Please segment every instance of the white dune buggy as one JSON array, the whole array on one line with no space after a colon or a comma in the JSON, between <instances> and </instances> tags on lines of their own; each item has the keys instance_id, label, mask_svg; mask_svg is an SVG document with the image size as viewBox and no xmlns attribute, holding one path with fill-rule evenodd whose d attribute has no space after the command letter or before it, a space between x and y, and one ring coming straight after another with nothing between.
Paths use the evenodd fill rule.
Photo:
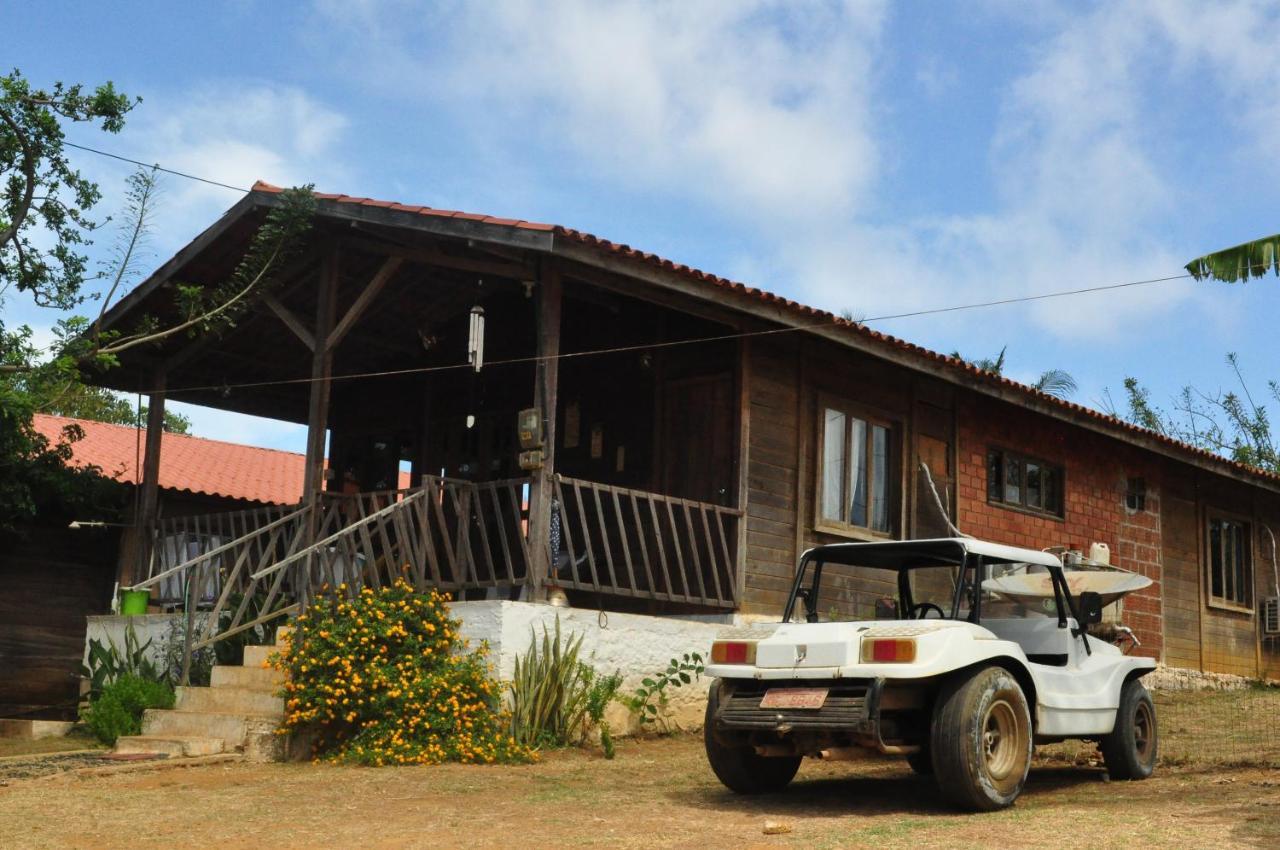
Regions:
<instances>
[{"instance_id":1,"label":"white dune buggy","mask_svg":"<svg viewBox=\"0 0 1280 850\"><path fill-rule=\"evenodd\" d=\"M1139 679L1155 667L1152 659L1128 656L1116 645L1088 634L1102 620L1102 606L1151 581L1122 570L1066 570L1058 555L965 538L826 545L804 553L780 625L735 628L716 636L706 671L713 678L706 715L705 744L711 768L728 788L743 793L780 790L792 780L803 757L848 758L861 747L904 756L918 773L934 774L941 793L959 807L992 811L1012 804L1024 786L1035 744L1077 739L1098 741L1111 778L1140 780L1151 774L1157 755L1156 714L1150 697ZM875 611L876 619L848 622L820 622L819 610L826 602L851 600ZM791 622L800 605L806 622Z\"/></svg>"}]
</instances>

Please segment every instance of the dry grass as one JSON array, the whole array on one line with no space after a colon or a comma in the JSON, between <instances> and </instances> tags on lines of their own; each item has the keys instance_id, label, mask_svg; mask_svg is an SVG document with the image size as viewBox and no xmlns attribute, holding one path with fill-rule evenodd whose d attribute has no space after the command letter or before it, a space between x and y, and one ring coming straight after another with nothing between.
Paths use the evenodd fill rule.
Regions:
<instances>
[{"instance_id":1,"label":"dry grass","mask_svg":"<svg viewBox=\"0 0 1280 850\"><path fill-rule=\"evenodd\" d=\"M1015 808L990 815L959 815L943 805L930 781L914 777L900 762L806 763L795 783L785 793L757 798L741 798L724 791L707 769L698 737L621 742L614 762L580 750L551 754L540 764L524 767L423 767L374 769L308 765L227 765L87 778L65 777L16 782L0 790L0 846L32 848L310 847L433 848L472 847L690 847L897 848L1082 846L1095 850L1141 846L1273 847L1280 845L1280 773L1262 769L1211 770L1167 769L1145 783L1108 783L1100 770L1038 764ZM765 820L785 821L790 834L763 835Z\"/></svg>"},{"instance_id":2,"label":"dry grass","mask_svg":"<svg viewBox=\"0 0 1280 850\"><path fill-rule=\"evenodd\" d=\"M101 748L101 744L91 736L74 732L68 736L45 738L33 740L20 738L0 738L0 758L35 755L89 749Z\"/></svg>"}]
</instances>

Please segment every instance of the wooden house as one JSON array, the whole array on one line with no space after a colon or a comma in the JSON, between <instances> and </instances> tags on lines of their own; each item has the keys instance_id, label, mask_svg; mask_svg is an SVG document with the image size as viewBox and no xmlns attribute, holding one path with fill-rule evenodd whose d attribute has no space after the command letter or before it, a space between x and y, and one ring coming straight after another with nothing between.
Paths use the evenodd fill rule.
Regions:
<instances>
[{"instance_id":1,"label":"wooden house","mask_svg":"<svg viewBox=\"0 0 1280 850\"><path fill-rule=\"evenodd\" d=\"M163 563L135 583L191 569L215 569L223 633L249 626L255 611L289 614L321 583L383 583L398 575L466 597L542 600L562 591L575 606L665 614L778 617L800 551L821 542L946 535L948 519L969 534L1027 547L1109 545L1117 563L1154 579L1151 589L1127 600L1125 615L1149 653L1179 666L1249 675L1280 676L1280 653L1259 620L1263 600L1276 594L1269 528L1280 522L1280 480L820 310L569 228L339 195L322 195L302 255L229 331L132 350L100 381L119 390L149 394L155 422L167 398L308 424L307 478L302 503L264 523L234 526L234 540L197 562ZM173 316L173 284L215 285L229 273L281 190L261 183L105 317L109 327L128 331L145 315ZM870 616L877 589L831 582L821 609ZM411 470L412 487L391 485L401 467ZM147 471L161 446L149 440ZM326 438L333 472L323 473Z\"/></svg>"}]
</instances>

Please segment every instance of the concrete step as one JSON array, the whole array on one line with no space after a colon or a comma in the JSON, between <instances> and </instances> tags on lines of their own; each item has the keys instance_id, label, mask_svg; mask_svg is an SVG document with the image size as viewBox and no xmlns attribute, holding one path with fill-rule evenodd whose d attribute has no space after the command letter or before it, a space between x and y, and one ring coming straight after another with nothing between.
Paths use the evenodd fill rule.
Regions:
<instances>
[{"instance_id":1,"label":"concrete step","mask_svg":"<svg viewBox=\"0 0 1280 850\"><path fill-rule=\"evenodd\" d=\"M266 662L268 657L280 651L280 647L276 645L263 645L259 646L248 646L244 647L244 653L243 666L248 667L263 667Z\"/></svg>"},{"instance_id":2,"label":"concrete step","mask_svg":"<svg viewBox=\"0 0 1280 850\"><path fill-rule=\"evenodd\" d=\"M176 689L175 710L190 712L237 713L260 715L269 715L279 718L284 714L284 700L267 690L239 687L224 686L220 687L180 687Z\"/></svg>"},{"instance_id":3,"label":"concrete step","mask_svg":"<svg viewBox=\"0 0 1280 850\"><path fill-rule=\"evenodd\" d=\"M243 746L247 731L252 727L279 724L279 717L241 713L202 712L149 709L144 712L142 723L143 735L167 737L200 737L221 739L229 750Z\"/></svg>"},{"instance_id":4,"label":"concrete step","mask_svg":"<svg viewBox=\"0 0 1280 850\"><path fill-rule=\"evenodd\" d=\"M139 735L122 737L117 740L114 752L118 754L162 754L171 757L189 757L220 754L226 749L223 739L195 736L179 736Z\"/></svg>"},{"instance_id":5,"label":"concrete step","mask_svg":"<svg viewBox=\"0 0 1280 850\"><path fill-rule=\"evenodd\" d=\"M286 680L280 671L258 667L214 666L211 675L211 687L216 689L226 687L250 689L275 693Z\"/></svg>"}]
</instances>

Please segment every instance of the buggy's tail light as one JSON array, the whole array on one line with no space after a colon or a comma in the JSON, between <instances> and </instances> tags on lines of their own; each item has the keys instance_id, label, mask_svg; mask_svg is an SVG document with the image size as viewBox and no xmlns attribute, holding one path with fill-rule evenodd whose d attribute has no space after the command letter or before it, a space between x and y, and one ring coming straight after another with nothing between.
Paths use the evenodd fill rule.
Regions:
<instances>
[{"instance_id":1,"label":"buggy's tail light","mask_svg":"<svg viewBox=\"0 0 1280 850\"><path fill-rule=\"evenodd\" d=\"M711 660L713 664L733 664L754 665L756 660L756 641L716 641L712 643L711 654Z\"/></svg>"},{"instance_id":2,"label":"buggy's tail light","mask_svg":"<svg viewBox=\"0 0 1280 850\"><path fill-rule=\"evenodd\" d=\"M863 639L861 643L861 662L866 663L913 663L916 658L916 641L912 639L891 638L887 639L876 639Z\"/></svg>"}]
</instances>

